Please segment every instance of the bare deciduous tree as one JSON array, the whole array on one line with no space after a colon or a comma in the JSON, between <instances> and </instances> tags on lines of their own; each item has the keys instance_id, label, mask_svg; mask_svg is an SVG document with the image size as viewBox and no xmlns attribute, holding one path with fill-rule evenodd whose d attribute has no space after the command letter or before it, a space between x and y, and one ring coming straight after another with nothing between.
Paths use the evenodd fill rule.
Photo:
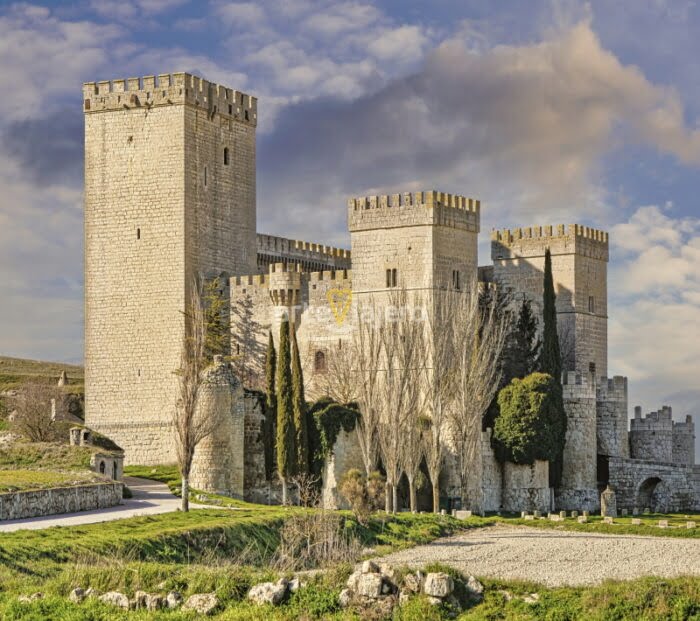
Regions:
<instances>
[{"instance_id":1,"label":"bare deciduous tree","mask_svg":"<svg viewBox=\"0 0 700 621\"><path fill-rule=\"evenodd\" d=\"M387 492L386 503L386 510L396 512L398 508L398 486L405 461L404 445L409 428L412 435L418 422L415 412L416 401L420 393L417 369L421 363L419 359L422 353L420 349L422 322L413 315L414 308L409 307L408 297L405 289L401 288L390 295L388 308L379 321L379 331L381 343L383 373L378 402L381 414L378 430L379 445L387 479L387 490L391 490L391 498ZM415 477L411 483L415 497Z\"/></svg>"},{"instance_id":2,"label":"bare deciduous tree","mask_svg":"<svg viewBox=\"0 0 700 621\"><path fill-rule=\"evenodd\" d=\"M500 380L499 361L507 329L505 317L498 312L492 300L481 306L478 292L473 290L459 296L459 301L455 303L451 325L455 347L455 359L456 367L454 389L454 407L450 408L449 420L458 459L462 504L467 507L469 500L468 484L469 472L479 455L478 448L483 416L495 394Z\"/></svg>"},{"instance_id":3,"label":"bare deciduous tree","mask_svg":"<svg viewBox=\"0 0 700 621\"><path fill-rule=\"evenodd\" d=\"M347 404L358 401L359 389L357 384L358 376L355 348L357 343L350 341L341 341L330 347L326 354L326 369L323 379L320 383L324 394L338 403Z\"/></svg>"},{"instance_id":4,"label":"bare deciduous tree","mask_svg":"<svg viewBox=\"0 0 700 621\"><path fill-rule=\"evenodd\" d=\"M421 419L422 425L421 438L429 476L431 481L433 501L433 512L439 513L439 478L443 467L449 410L453 405L455 393L456 368L455 345L451 327L455 303L455 293L448 291L436 293L433 306L428 312L424 331L425 337L424 350L427 361L426 370L422 375L422 381L427 413L427 417Z\"/></svg>"},{"instance_id":5,"label":"bare deciduous tree","mask_svg":"<svg viewBox=\"0 0 700 621\"><path fill-rule=\"evenodd\" d=\"M348 373L348 365L355 378L355 397L358 403L361 415L357 424L357 436L367 477L376 469L378 450L378 430L380 414L380 406L379 402L382 348L382 342L377 323L377 310L374 300L370 300L363 304L359 302L355 305L356 311L354 318L355 324L353 332L353 338L347 360L343 364L342 373Z\"/></svg>"},{"instance_id":6,"label":"bare deciduous tree","mask_svg":"<svg viewBox=\"0 0 700 621\"><path fill-rule=\"evenodd\" d=\"M14 429L29 440L33 442L47 442L54 439L55 431L55 422L52 418L52 401L60 402L64 397L61 391L52 386L36 382L31 382L22 386L13 402L16 412L13 422Z\"/></svg>"},{"instance_id":7,"label":"bare deciduous tree","mask_svg":"<svg viewBox=\"0 0 700 621\"><path fill-rule=\"evenodd\" d=\"M197 407L202 381L202 373L207 365L207 360L205 348L207 331L207 325L203 306L201 284L194 279L190 286L187 308L184 314L185 327L183 337L180 366L177 370L179 395L173 417L173 423L176 439L176 454L182 481L182 511L189 511L189 482L193 458L197 445L215 431L220 422L221 411L199 411Z\"/></svg>"}]
</instances>

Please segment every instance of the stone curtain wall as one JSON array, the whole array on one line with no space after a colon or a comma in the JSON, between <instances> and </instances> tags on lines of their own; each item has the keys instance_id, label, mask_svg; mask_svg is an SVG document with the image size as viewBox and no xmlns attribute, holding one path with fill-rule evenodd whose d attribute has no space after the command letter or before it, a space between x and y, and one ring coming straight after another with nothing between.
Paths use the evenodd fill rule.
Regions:
<instances>
[{"instance_id":1,"label":"stone curtain wall","mask_svg":"<svg viewBox=\"0 0 700 621\"><path fill-rule=\"evenodd\" d=\"M271 235L257 234L257 273L267 274L271 264L283 262L299 264L304 272L314 272L326 270L345 269L351 269L351 251L321 244L289 239Z\"/></svg>"},{"instance_id":2,"label":"stone curtain wall","mask_svg":"<svg viewBox=\"0 0 700 621\"><path fill-rule=\"evenodd\" d=\"M504 470L503 475L504 486L503 497L503 510L508 512L535 511L548 512L551 508L551 491L549 485L549 461L536 461L531 465L519 465L507 462L503 466Z\"/></svg>"},{"instance_id":3,"label":"stone curtain wall","mask_svg":"<svg viewBox=\"0 0 700 621\"><path fill-rule=\"evenodd\" d=\"M634 507L642 510L649 507L652 511L668 512L691 511L698 508L694 487L694 475L692 467L670 464L657 463L633 459L613 457L609 460L610 485L616 493L618 509L625 508L631 511Z\"/></svg>"},{"instance_id":4,"label":"stone curtain wall","mask_svg":"<svg viewBox=\"0 0 700 621\"><path fill-rule=\"evenodd\" d=\"M258 119L256 98L183 74L84 84L85 140L85 341L86 424L116 441L126 452L126 463L158 464L175 460L171 422L177 390L177 379L173 372L178 368L189 282L196 272L203 276L252 272L256 265L255 202L255 127ZM224 148L229 148L229 165L224 164Z\"/></svg>"},{"instance_id":5,"label":"stone curtain wall","mask_svg":"<svg viewBox=\"0 0 700 621\"><path fill-rule=\"evenodd\" d=\"M17 492L0 494L0 520L12 520L101 509L117 505L122 501L123 487L121 483L117 482L42 490Z\"/></svg>"},{"instance_id":6,"label":"stone curtain wall","mask_svg":"<svg viewBox=\"0 0 700 621\"><path fill-rule=\"evenodd\" d=\"M599 376L607 375L607 283L608 237L607 233L578 225L542 226L492 232L491 256L494 264L493 277L496 282L530 300L537 313L541 315L543 284L544 256L547 248L551 250L553 275L557 300L558 321L563 354L569 352L576 371L585 374L590 372L589 363L595 363L595 373Z\"/></svg>"},{"instance_id":7,"label":"stone curtain wall","mask_svg":"<svg viewBox=\"0 0 700 621\"><path fill-rule=\"evenodd\" d=\"M563 469L561 485L555 492L557 508L564 510L597 510L599 506L596 466L597 462L596 405L596 387L593 377L587 378L571 372L564 375L564 405L567 416L567 429L563 460Z\"/></svg>"},{"instance_id":8,"label":"stone curtain wall","mask_svg":"<svg viewBox=\"0 0 700 621\"><path fill-rule=\"evenodd\" d=\"M364 466L357 436L355 430L349 433L341 429L331 454L327 457L322 477L322 501L324 509L348 509L349 505L340 495L337 488L343 475L350 469L357 469L364 474Z\"/></svg>"},{"instance_id":9,"label":"stone curtain wall","mask_svg":"<svg viewBox=\"0 0 700 621\"><path fill-rule=\"evenodd\" d=\"M695 428L692 416L687 414L684 422L674 422L673 429L673 438L672 457L674 463L690 466L695 466Z\"/></svg>"}]
</instances>

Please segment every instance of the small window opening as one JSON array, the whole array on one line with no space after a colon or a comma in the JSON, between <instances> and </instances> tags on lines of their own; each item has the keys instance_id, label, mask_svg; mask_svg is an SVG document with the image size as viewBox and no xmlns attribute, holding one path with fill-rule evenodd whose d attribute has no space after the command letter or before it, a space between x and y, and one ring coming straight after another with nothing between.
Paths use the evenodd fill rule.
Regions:
<instances>
[{"instance_id":1,"label":"small window opening","mask_svg":"<svg viewBox=\"0 0 700 621\"><path fill-rule=\"evenodd\" d=\"M389 288L391 287L391 271L392 270L388 269L386 271L386 287Z\"/></svg>"},{"instance_id":2,"label":"small window opening","mask_svg":"<svg viewBox=\"0 0 700 621\"><path fill-rule=\"evenodd\" d=\"M223 157L224 161L224 165L229 165L229 150L227 146L225 149L224 147L224 152Z\"/></svg>"},{"instance_id":3,"label":"small window opening","mask_svg":"<svg viewBox=\"0 0 700 621\"><path fill-rule=\"evenodd\" d=\"M589 365L589 373L593 375L595 375L596 371L596 363L594 362L590 362Z\"/></svg>"},{"instance_id":4,"label":"small window opening","mask_svg":"<svg viewBox=\"0 0 700 621\"><path fill-rule=\"evenodd\" d=\"M392 270L392 287L396 287L398 286L397 269L395 268L393 269Z\"/></svg>"},{"instance_id":5,"label":"small window opening","mask_svg":"<svg viewBox=\"0 0 700 621\"><path fill-rule=\"evenodd\" d=\"M452 273L452 285L454 289L459 290L461 285L460 280L460 274L459 270L453 270Z\"/></svg>"},{"instance_id":6,"label":"small window opening","mask_svg":"<svg viewBox=\"0 0 700 621\"><path fill-rule=\"evenodd\" d=\"M229 115L233 115L233 108L232 104L229 104L228 107L228 111Z\"/></svg>"},{"instance_id":7,"label":"small window opening","mask_svg":"<svg viewBox=\"0 0 700 621\"><path fill-rule=\"evenodd\" d=\"M314 358L314 368L315 372L326 372L326 359L324 351L316 351Z\"/></svg>"},{"instance_id":8,"label":"small window opening","mask_svg":"<svg viewBox=\"0 0 700 621\"><path fill-rule=\"evenodd\" d=\"M204 184L206 187L208 180L208 173L206 165L204 168Z\"/></svg>"},{"instance_id":9,"label":"small window opening","mask_svg":"<svg viewBox=\"0 0 700 621\"><path fill-rule=\"evenodd\" d=\"M244 115L246 121L250 120L249 119L249 111L247 110L245 110Z\"/></svg>"},{"instance_id":10,"label":"small window opening","mask_svg":"<svg viewBox=\"0 0 700 621\"><path fill-rule=\"evenodd\" d=\"M140 240L141 238L141 232L140 228L137 228L136 232L136 236L137 240Z\"/></svg>"},{"instance_id":11,"label":"small window opening","mask_svg":"<svg viewBox=\"0 0 700 621\"><path fill-rule=\"evenodd\" d=\"M105 462L101 460L99 468L101 474L105 474Z\"/></svg>"},{"instance_id":12,"label":"small window opening","mask_svg":"<svg viewBox=\"0 0 700 621\"><path fill-rule=\"evenodd\" d=\"M590 313L594 313L595 311L595 300L594 296L589 296L588 304Z\"/></svg>"}]
</instances>

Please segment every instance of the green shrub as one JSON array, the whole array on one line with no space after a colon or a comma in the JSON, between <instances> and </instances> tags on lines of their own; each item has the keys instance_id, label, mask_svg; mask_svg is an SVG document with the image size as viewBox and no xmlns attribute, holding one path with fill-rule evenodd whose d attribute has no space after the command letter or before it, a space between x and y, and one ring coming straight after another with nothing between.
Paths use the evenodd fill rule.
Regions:
<instances>
[{"instance_id":1,"label":"green shrub","mask_svg":"<svg viewBox=\"0 0 700 621\"><path fill-rule=\"evenodd\" d=\"M501 448L499 452L506 460L521 464L531 464L536 460L554 460L559 454L559 440L560 432L558 421L561 415L559 411L560 401L557 397L558 387L550 374L533 373L522 379L515 379L499 392L498 401L500 413L494 425L494 438Z\"/></svg>"}]
</instances>

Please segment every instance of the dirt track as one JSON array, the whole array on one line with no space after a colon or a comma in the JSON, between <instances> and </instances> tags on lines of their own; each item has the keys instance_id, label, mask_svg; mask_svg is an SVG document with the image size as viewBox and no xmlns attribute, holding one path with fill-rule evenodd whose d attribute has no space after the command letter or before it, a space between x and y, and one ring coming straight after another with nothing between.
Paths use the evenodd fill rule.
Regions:
<instances>
[{"instance_id":1,"label":"dirt track","mask_svg":"<svg viewBox=\"0 0 700 621\"><path fill-rule=\"evenodd\" d=\"M499 525L492 527L475 529L453 537L441 539L430 544L394 553L383 559L394 565L408 565L419 567L431 562L442 562L471 575L533 581L551 586L596 584L607 579L625 580L648 575L671 577L681 575L700 575L700 539L582 533Z\"/></svg>"}]
</instances>

